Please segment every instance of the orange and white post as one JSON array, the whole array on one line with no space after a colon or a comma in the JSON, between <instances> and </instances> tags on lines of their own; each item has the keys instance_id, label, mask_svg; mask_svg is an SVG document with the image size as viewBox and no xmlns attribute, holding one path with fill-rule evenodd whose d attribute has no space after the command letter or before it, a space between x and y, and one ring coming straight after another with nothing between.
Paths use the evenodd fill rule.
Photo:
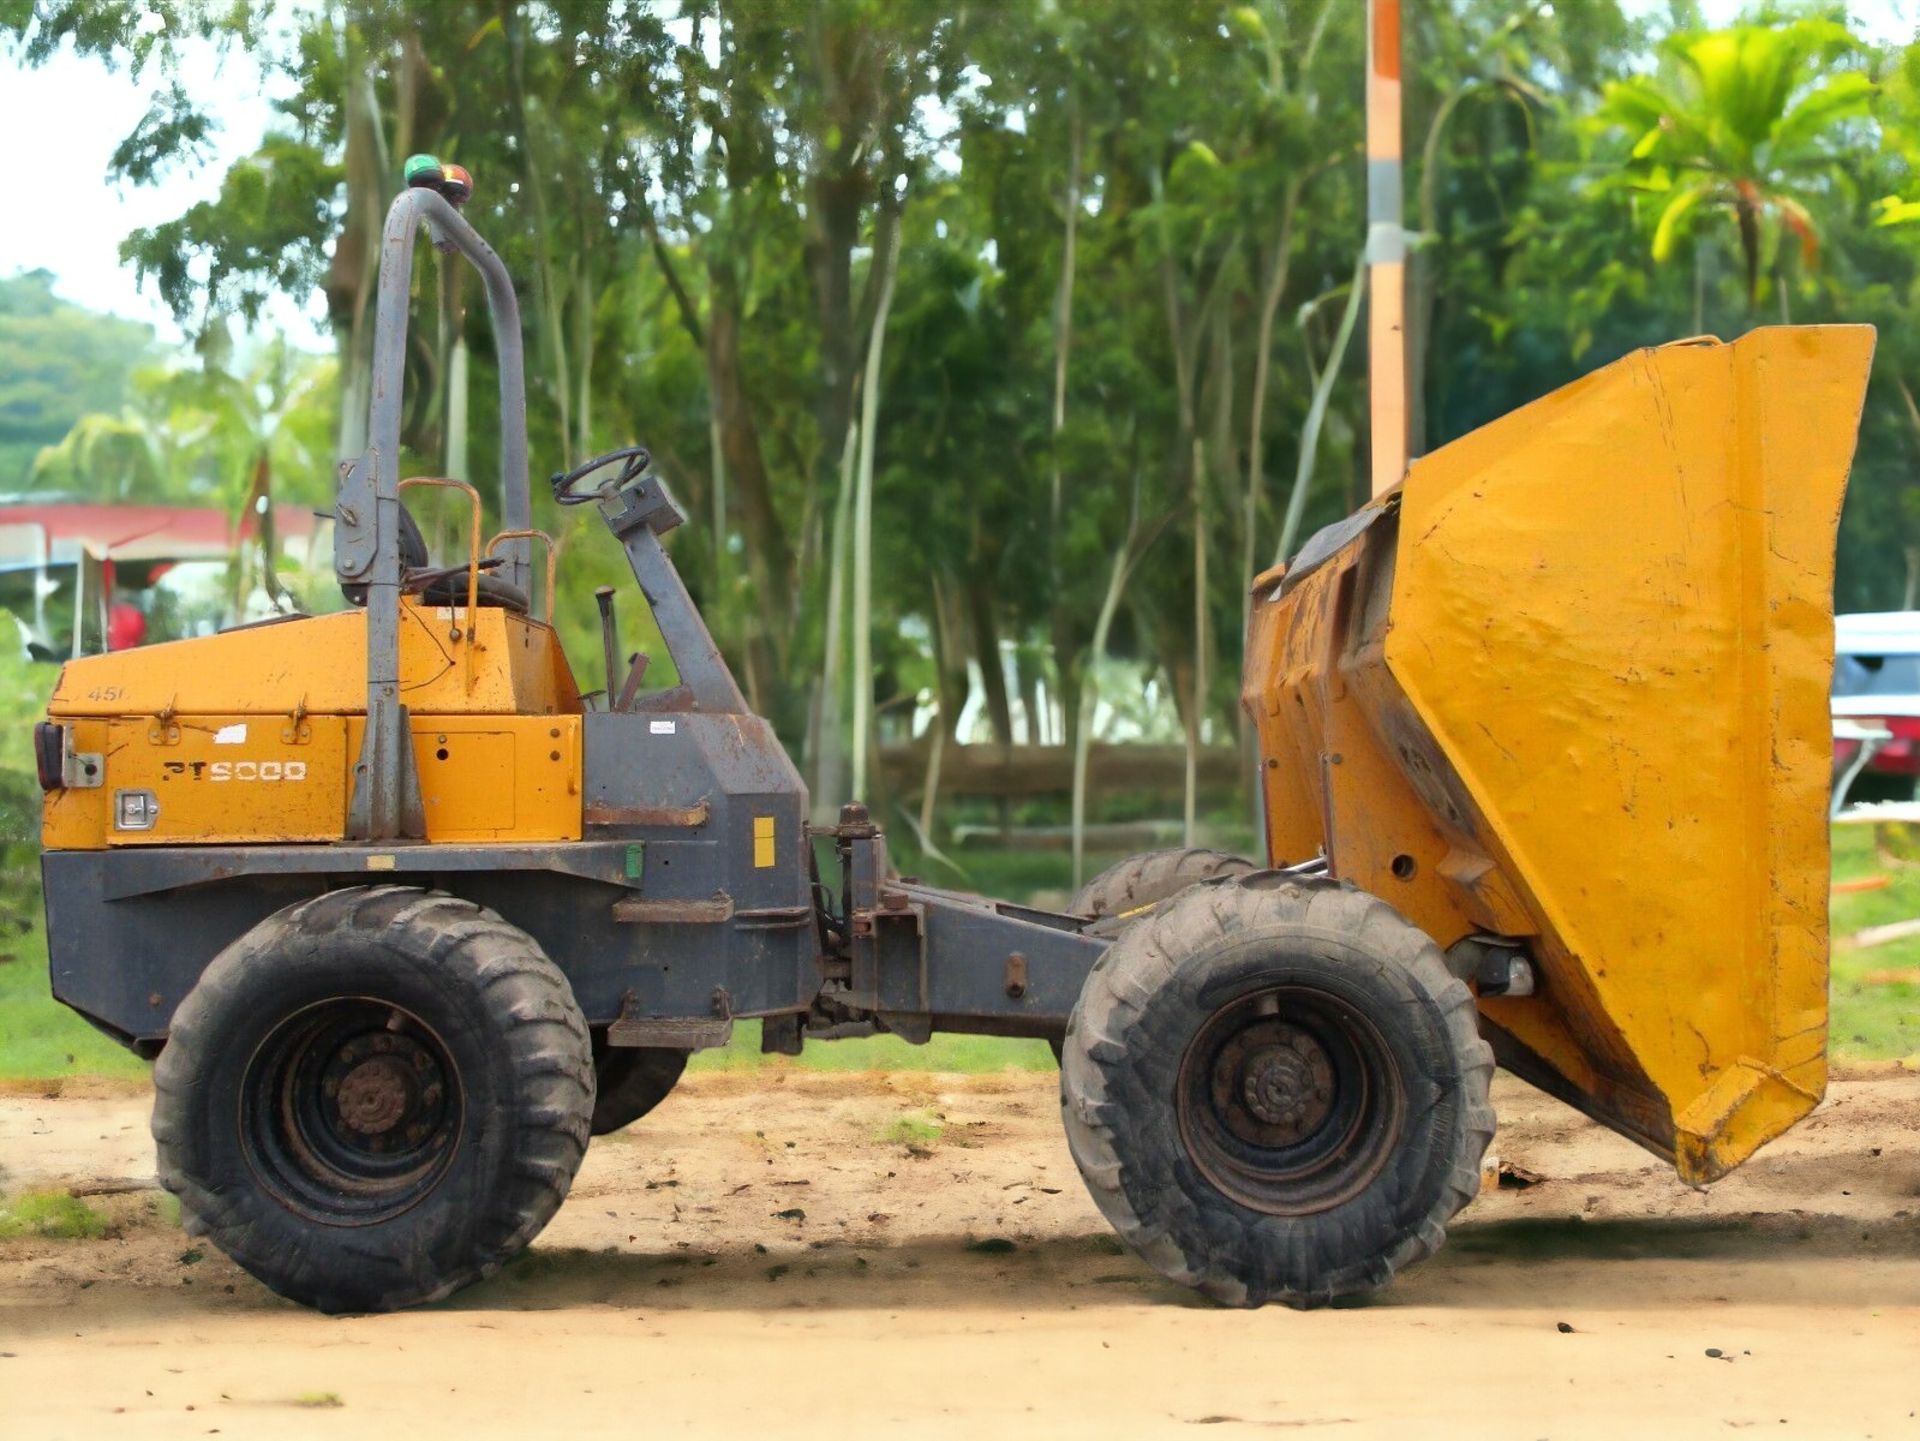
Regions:
<instances>
[{"instance_id":1,"label":"orange and white post","mask_svg":"<svg viewBox=\"0 0 1920 1441\"><path fill-rule=\"evenodd\" d=\"M1368 170L1369 383L1372 463L1371 492L1375 497L1401 482L1408 462L1408 412L1405 313L1405 239L1402 192L1402 102L1400 0L1368 0L1366 123Z\"/></svg>"}]
</instances>

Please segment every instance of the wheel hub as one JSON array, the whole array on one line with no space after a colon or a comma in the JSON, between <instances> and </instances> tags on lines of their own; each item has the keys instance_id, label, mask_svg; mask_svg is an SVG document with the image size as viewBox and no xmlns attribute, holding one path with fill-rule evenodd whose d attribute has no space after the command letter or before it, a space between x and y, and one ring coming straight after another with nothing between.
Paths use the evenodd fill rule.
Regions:
<instances>
[{"instance_id":1,"label":"wheel hub","mask_svg":"<svg viewBox=\"0 0 1920 1441\"><path fill-rule=\"evenodd\" d=\"M392 1129L408 1108L410 1086L398 1063L389 1057L379 1057L356 1065L341 1082L336 1098L341 1120L348 1129L370 1136L382 1134Z\"/></svg>"},{"instance_id":2,"label":"wheel hub","mask_svg":"<svg viewBox=\"0 0 1920 1441\"><path fill-rule=\"evenodd\" d=\"M1332 1064L1324 1047L1308 1032L1282 1021L1270 1020L1241 1030L1221 1051L1214 1065L1213 1088L1215 1104L1229 1128L1247 1140L1266 1145L1290 1145L1311 1135L1325 1122L1332 1108L1335 1084Z\"/></svg>"},{"instance_id":3,"label":"wheel hub","mask_svg":"<svg viewBox=\"0 0 1920 1441\"><path fill-rule=\"evenodd\" d=\"M1405 1100L1396 1063L1365 1016L1348 1002L1315 986L1279 986L1232 1000L1208 1017L1187 1047L1176 1086L1182 1141L1198 1169L1227 1196L1252 1209L1275 1215L1303 1215L1325 1210L1361 1193L1385 1163L1401 1127Z\"/></svg>"},{"instance_id":4,"label":"wheel hub","mask_svg":"<svg viewBox=\"0 0 1920 1441\"><path fill-rule=\"evenodd\" d=\"M426 1137L438 1115L444 1087L439 1067L429 1049L411 1035L383 1030L355 1036L339 1045L324 1067L321 1084L325 1121L345 1144L377 1152L403 1148Z\"/></svg>"},{"instance_id":5,"label":"wheel hub","mask_svg":"<svg viewBox=\"0 0 1920 1441\"><path fill-rule=\"evenodd\" d=\"M369 998L347 997L308 1008L282 1025L262 1046L249 1066L247 1138L250 1165L292 1208L337 1224L369 1221L404 1210L432 1189L456 1147L462 1105L458 1074L438 1037L407 1012Z\"/></svg>"}]
</instances>

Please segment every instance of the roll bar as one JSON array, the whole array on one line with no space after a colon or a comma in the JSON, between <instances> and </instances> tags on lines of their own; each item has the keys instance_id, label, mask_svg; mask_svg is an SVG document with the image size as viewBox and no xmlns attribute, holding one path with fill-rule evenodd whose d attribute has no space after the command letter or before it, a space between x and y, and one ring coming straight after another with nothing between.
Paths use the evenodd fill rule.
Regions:
<instances>
[{"instance_id":1,"label":"roll bar","mask_svg":"<svg viewBox=\"0 0 1920 1441\"><path fill-rule=\"evenodd\" d=\"M418 232L425 225L437 249L462 254L479 273L485 285L497 351L500 389L502 516L507 533L531 530L523 340L516 296L505 264L445 197L427 188L408 188L397 197L387 213L380 262L366 452L341 463L336 498L335 567L340 581L367 587L367 720L356 768L347 827L348 838L363 840L425 838L424 813L413 760L406 709L399 701L399 478L400 426L413 255ZM524 590L531 574L528 540L516 537L507 544L507 579Z\"/></svg>"}]
</instances>

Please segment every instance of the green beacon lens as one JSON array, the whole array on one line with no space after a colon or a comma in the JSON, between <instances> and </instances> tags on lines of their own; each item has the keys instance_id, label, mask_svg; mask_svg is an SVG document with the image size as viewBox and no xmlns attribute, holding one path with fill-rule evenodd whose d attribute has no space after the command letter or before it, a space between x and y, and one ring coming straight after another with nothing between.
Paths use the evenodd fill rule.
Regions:
<instances>
[{"instance_id":1,"label":"green beacon lens","mask_svg":"<svg viewBox=\"0 0 1920 1441\"><path fill-rule=\"evenodd\" d=\"M403 174L406 185L411 188L439 188L443 179L442 166L435 156L428 154L415 154L405 161Z\"/></svg>"}]
</instances>

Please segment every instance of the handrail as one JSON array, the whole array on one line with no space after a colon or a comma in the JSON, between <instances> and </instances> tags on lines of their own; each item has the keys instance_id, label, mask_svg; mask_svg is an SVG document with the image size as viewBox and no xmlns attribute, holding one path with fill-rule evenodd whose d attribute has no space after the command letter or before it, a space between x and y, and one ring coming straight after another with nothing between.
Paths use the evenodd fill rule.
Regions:
<instances>
[{"instance_id":1,"label":"handrail","mask_svg":"<svg viewBox=\"0 0 1920 1441\"><path fill-rule=\"evenodd\" d=\"M336 500L336 571L342 582L365 583L367 596L367 719L348 820L348 834L355 839L424 838L424 817L399 688L399 483L400 429L413 254L420 228L427 225L436 248L463 254L483 278L494 330L500 389L502 519L511 531L531 526L523 348L518 305L508 271L495 252L438 192L411 187L397 196L388 212L383 237L370 385L367 451L342 465ZM530 568L529 549L522 541L509 548L507 580L524 589Z\"/></svg>"},{"instance_id":2,"label":"handrail","mask_svg":"<svg viewBox=\"0 0 1920 1441\"><path fill-rule=\"evenodd\" d=\"M465 492L470 501L470 532L468 550L468 595L464 633L466 641L465 651L466 689L471 692L475 678L475 654L477 647L478 578L480 572L482 519L482 502L476 487L456 479L436 477L409 477L398 482L398 489L419 486L451 488ZM457 626L451 639L460 640L462 632Z\"/></svg>"},{"instance_id":3,"label":"handrail","mask_svg":"<svg viewBox=\"0 0 1920 1441\"><path fill-rule=\"evenodd\" d=\"M549 628L555 624L555 575L557 559L557 542L548 532L535 528L504 530L495 535L487 544L485 554L491 557L501 542L518 539L537 539L544 542L546 548L545 605L543 616Z\"/></svg>"}]
</instances>

